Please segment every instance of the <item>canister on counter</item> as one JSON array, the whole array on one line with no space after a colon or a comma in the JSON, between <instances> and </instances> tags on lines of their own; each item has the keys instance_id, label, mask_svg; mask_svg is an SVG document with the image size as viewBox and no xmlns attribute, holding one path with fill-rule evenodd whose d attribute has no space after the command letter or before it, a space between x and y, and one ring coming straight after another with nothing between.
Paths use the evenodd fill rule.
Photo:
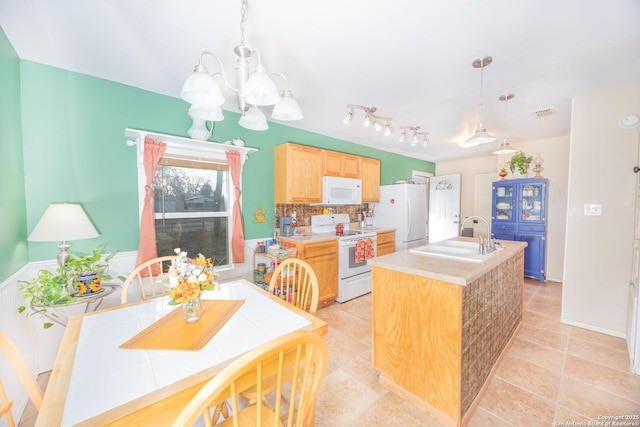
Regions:
<instances>
[{"instance_id":1,"label":"canister on counter","mask_svg":"<svg viewBox=\"0 0 640 427\"><path fill-rule=\"evenodd\" d=\"M257 272L262 274L266 273L266 263L258 263L257 266Z\"/></svg>"}]
</instances>

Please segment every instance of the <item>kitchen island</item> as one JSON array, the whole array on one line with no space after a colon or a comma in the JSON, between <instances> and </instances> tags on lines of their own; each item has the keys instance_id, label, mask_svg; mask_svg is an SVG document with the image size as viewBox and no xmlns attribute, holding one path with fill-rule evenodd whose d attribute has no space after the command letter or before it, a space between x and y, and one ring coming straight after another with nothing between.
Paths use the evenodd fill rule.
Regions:
<instances>
[{"instance_id":1,"label":"kitchen island","mask_svg":"<svg viewBox=\"0 0 640 427\"><path fill-rule=\"evenodd\" d=\"M380 373L380 382L446 425L455 426L465 425L475 409L493 372L520 326L523 310L524 250L526 242L502 241L503 249L491 255L482 264L411 253L409 249L369 260L373 273L372 298L373 346L373 365ZM461 237L453 240L470 242L475 240Z\"/></svg>"}]
</instances>

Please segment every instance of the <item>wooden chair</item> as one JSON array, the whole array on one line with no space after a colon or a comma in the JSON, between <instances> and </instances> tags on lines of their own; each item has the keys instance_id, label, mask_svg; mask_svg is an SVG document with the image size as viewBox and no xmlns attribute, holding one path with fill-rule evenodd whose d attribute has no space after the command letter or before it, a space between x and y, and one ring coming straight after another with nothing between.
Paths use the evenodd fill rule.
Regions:
<instances>
[{"instance_id":1,"label":"wooden chair","mask_svg":"<svg viewBox=\"0 0 640 427\"><path fill-rule=\"evenodd\" d=\"M171 255L156 258L145 262L137 267L126 279L122 286L121 295L121 303L125 305L128 301L128 287L135 278L138 282L142 299L146 301L147 297L153 298L157 296L164 296L166 292L165 288L157 276L153 275L154 271L163 271L163 262L172 261L176 259L178 255ZM145 282L147 285L145 288Z\"/></svg>"},{"instance_id":2,"label":"wooden chair","mask_svg":"<svg viewBox=\"0 0 640 427\"><path fill-rule=\"evenodd\" d=\"M308 331L297 331L272 340L241 356L225 368L205 385L184 408L173 423L173 427L191 425L200 416L204 417L206 426L212 426L209 409L227 402L231 408L231 416L220 423L221 427L236 426L279 426L296 427L314 424L315 402L322 378L326 368L328 353L327 344L317 335ZM237 394L254 385L261 394L264 381L273 378L277 378L274 409L269 408L260 400L254 404L241 408ZM288 395L288 409L281 396L284 392ZM282 387L289 380L290 386Z\"/></svg>"},{"instance_id":3,"label":"wooden chair","mask_svg":"<svg viewBox=\"0 0 640 427\"><path fill-rule=\"evenodd\" d=\"M2 331L0 331L0 350L7 358L27 392L37 411L39 411L42 404L43 397L43 393L37 382L32 376L27 366L15 347ZM14 427L15 423L11 411L13 405L13 401L8 399L1 378L0 379L0 417L6 416L9 427Z\"/></svg>"},{"instance_id":4,"label":"wooden chair","mask_svg":"<svg viewBox=\"0 0 640 427\"><path fill-rule=\"evenodd\" d=\"M295 258L288 258L281 263L274 271L269 286L269 292L303 310L315 315L317 309L319 296L318 279L312 267L305 261Z\"/></svg>"}]
</instances>

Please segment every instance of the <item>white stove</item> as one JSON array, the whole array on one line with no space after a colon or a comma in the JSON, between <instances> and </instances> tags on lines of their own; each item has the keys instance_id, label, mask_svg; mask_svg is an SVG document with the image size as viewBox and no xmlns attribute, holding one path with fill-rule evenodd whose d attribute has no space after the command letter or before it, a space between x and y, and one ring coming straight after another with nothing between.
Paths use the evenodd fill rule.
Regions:
<instances>
[{"instance_id":1,"label":"white stove","mask_svg":"<svg viewBox=\"0 0 640 427\"><path fill-rule=\"evenodd\" d=\"M349 214L334 214L330 215L315 215L311 217L311 230L312 234L339 236L339 278L337 302L344 302L365 294L371 292L371 268L366 259L377 256L377 232L368 230L349 230ZM338 224L342 227L342 233L336 232Z\"/></svg>"}]
</instances>

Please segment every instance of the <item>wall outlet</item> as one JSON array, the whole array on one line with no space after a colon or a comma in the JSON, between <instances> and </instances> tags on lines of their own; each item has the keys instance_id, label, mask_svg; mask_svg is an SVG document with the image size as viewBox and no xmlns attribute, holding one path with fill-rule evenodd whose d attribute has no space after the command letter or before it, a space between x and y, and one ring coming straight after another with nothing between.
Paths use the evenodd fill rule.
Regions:
<instances>
[{"instance_id":1,"label":"wall outlet","mask_svg":"<svg viewBox=\"0 0 640 427\"><path fill-rule=\"evenodd\" d=\"M600 204L585 204L584 207L584 214L588 216L601 216L602 214L602 205Z\"/></svg>"}]
</instances>

